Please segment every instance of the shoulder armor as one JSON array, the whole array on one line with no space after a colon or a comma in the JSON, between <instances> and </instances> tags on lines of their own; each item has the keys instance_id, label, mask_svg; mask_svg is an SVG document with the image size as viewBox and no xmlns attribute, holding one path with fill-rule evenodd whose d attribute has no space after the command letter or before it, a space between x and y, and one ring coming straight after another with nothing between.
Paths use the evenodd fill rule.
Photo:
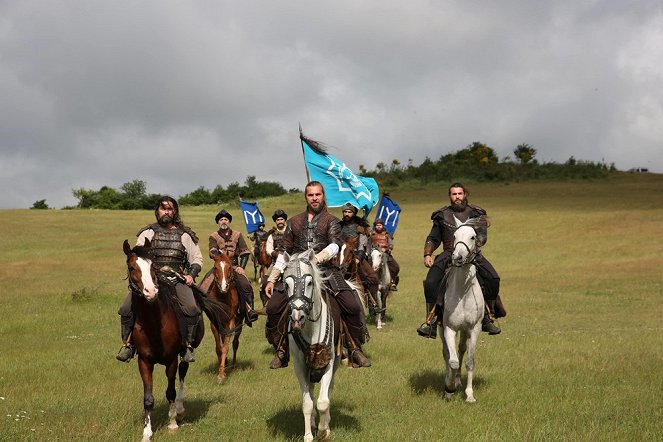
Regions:
<instances>
[{"instance_id":1,"label":"shoulder armor","mask_svg":"<svg viewBox=\"0 0 663 442\"><path fill-rule=\"evenodd\" d=\"M482 208L478 206L472 204L468 204L469 208L470 207L478 213L480 214L478 215L487 215L487 212Z\"/></svg>"},{"instance_id":2,"label":"shoulder armor","mask_svg":"<svg viewBox=\"0 0 663 442\"><path fill-rule=\"evenodd\" d=\"M158 223L152 223L154 224L150 224L142 228L137 232L136 237L140 236L144 231L149 230L157 230L155 229L159 227Z\"/></svg>"},{"instance_id":3,"label":"shoulder armor","mask_svg":"<svg viewBox=\"0 0 663 442\"><path fill-rule=\"evenodd\" d=\"M189 227L184 225L185 224L181 224L179 227L193 239L194 244L198 244L198 238L194 231L190 228Z\"/></svg>"},{"instance_id":4,"label":"shoulder armor","mask_svg":"<svg viewBox=\"0 0 663 442\"><path fill-rule=\"evenodd\" d=\"M431 220L433 220L438 217L443 217L442 212L447 209L449 208L449 206L445 206L433 212L431 216Z\"/></svg>"}]
</instances>

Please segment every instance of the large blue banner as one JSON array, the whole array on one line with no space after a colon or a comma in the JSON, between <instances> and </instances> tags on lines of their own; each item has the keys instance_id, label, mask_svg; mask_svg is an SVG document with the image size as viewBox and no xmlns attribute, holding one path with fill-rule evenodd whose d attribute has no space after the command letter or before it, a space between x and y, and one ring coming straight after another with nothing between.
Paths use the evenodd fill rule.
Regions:
<instances>
[{"instance_id":1,"label":"large blue banner","mask_svg":"<svg viewBox=\"0 0 663 442\"><path fill-rule=\"evenodd\" d=\"M379 189L376 181L372 178L357 176L343 162L320 149L311 146L311 140L301 136L304 158L310 179L321 182L324 187L328 207L340 207L346 203L350 203L363 210L365 218L377 203L379 198Z\"/></svg>"},{"instance_id":2,"label":"large blue banner","mask_svg":"<svg viewBox=\"0 0 663 442\"><path fill-rule=\"evenodd\" d=\"M400 206L394 201L386 195L383 195L380 202L376 215L376 219L381 219L384 223L385 229L394 236L399 220L401 211Z\"/></svg>"},{"instance_id":3,"label":"large blue banner","mask_svg":"<svg viewBox=\"0 0 663 442\"><path fill-rule=\"evenodd\" d=\"M240 200L240 206L248 234L251 234L259 229L259 225L265 223L265 219L258 207L257 202L248 202Z\"/></svg>"}]
</instances>

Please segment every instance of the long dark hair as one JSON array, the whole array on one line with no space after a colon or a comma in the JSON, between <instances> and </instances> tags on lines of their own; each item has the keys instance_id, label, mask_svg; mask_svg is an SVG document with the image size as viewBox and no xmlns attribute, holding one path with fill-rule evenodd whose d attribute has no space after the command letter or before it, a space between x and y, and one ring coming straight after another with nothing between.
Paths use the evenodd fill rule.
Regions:
<instances>
[{"instance_id":1,"label":"long dark hair","mask_svg":"<svg viewBox=\"0 0 663 442\"><path fill-rule=\"evenodd\" d=\"M179 225L182 224L182 221L179 214L179 206L177 202L173 197L166 195L159 197L155 204L154 213L156 218L158 219L158 210L161 206L163 202L170 202L173 206L174 210L173 219L173 224Z\"/></svg>"}]
</instances>

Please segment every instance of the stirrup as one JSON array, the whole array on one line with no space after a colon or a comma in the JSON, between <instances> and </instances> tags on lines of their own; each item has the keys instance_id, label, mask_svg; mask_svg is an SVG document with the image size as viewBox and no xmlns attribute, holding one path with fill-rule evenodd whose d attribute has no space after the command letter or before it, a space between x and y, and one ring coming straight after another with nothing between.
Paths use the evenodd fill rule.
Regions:
<instances>
[{"instance_id":1,"label":"stirrup","mask_svg":"<svg viewBox=\"0 0 663 442\"><path fill-rule=\"evenodd\" d=\"M129 344L125 344L119 349L117 356L116 354L116 359L122 362L130 362L130 360L134 357L135 353L135 348L133 345Z\"/></svg>"},{"instance_id":2,"label":"stirrup","mask_svg":"<svg viewBox=\"0 0 663 442\"><path fill-rule=\"evenodd\" d=\"M284 357L279 356L279 352L277 351L269 365L270 370L271 369L275 369L284 368L288 366L288 359L284 354Z\"/></svg>"},{"instance_id":3,"label":"stirrup","mask_svg":"<svg viewBox=\"0 0 663 442\"><path fill-rule=\"evenodd\" d=\"M416 330L418 335L423 337L432 339L436 339L437 335L437 321L434 321L434 323L430 323L426 322L422 323L418 329ZM428 330L425 328L428 327Z\"/></svg>"}]
</instances>

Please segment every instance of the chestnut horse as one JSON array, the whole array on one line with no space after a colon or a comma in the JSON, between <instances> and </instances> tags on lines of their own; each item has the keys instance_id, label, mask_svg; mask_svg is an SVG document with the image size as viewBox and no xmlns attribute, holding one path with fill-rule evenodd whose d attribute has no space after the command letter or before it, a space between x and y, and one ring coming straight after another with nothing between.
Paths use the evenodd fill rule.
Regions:
<instances>
[{"instance_id":1,"label":"chestnut horse","mask_svg":"<svg viewBox=\"0 0 663 442\"><path fill-rule=\"evenodd\" d=\"M135 319L132 334L138 357L138 365L144 388L144 425L142 442L150 441L153 434L151 414L154 406L153 387L153 371L156 364L165 365L168 382L166 397L169 403L169 420L168 429L172 432L176 431L184 416L184 383L189 364L183 361L179 363L178 356L185 350L176 313L175 299L169 292L168 287L159 288L155 270L151 260L151 242L146 239L144 246L137 246L132 249L126 239L123 244L127 264L129 287L132 293L132 303ZM217 322L224 313L221 305L212 301L198 299L211 322ZM196 348L202 339L204 327L201 317L197 339L192 345ZM176 393L175 378L179 371L179 388Z\"/></svg>"},{"instance_id":2,"label":"chestnut horse","mask_svg":"<svg viewBox=\"0 0 663 442\"><path fill-rule=\"evenodd\" d=\"M225 383L226 377L226 365L231 337L233 340L233 358L231 367L236 369L236 359L239 346L239 340L242 330L242 318L239 313L241 300L235 282L235 274L230 257L223 252L218 255L211 255L214 261L214 266L212 270L214 275L214 280L209 290L208 295L228 307L229 313L228 317L220 323L218 328L212 323L211 330L215 339L218 364L217 382L221 384Z\"/></svg>"},{"instance_id":3,"label":"chestnut horse","mask_svg":"<svg viewBox=\"0 0 663 442\"><path fill-rule=\"evenodd\" d=\"M356 244L359 239L359 236L348 238L341 247L338 255L339 259L338 264L342 272L344 277L351 285L355 290L358 295L365 313L374 313L376 302L372 297L369 291L365 286L359 273L359 264L355 261L357 257L355 252ZM369 312L366 311L368 307Z\"/></svg>"}]
</instances>

